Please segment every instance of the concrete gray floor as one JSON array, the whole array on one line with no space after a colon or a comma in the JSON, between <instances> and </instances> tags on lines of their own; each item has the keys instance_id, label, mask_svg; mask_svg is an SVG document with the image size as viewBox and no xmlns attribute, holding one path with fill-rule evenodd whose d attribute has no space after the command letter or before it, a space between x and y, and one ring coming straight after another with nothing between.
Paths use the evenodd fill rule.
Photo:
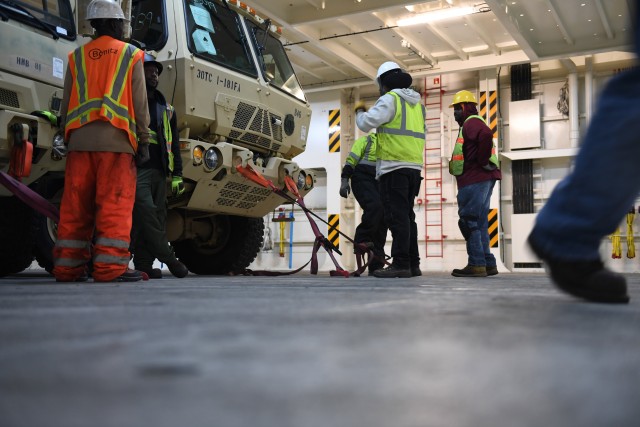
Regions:
<instances>
[{"instance_id":1,"label":"concrete gray floor","mask_svg":"<svg viewBox=\"0 0 640 427\"><path fill-rule=\"evenodd\" d=\"M0 427L135 427L139 426L168 427L385 427L640 426L640 275L629 276L632 303L626 306L599 305L580 302L557 292L543 274L501 274L493 278L459 279L441 273L411 279L332 278L325 273L315 276L304 274L288 277L189 277L183 280L168 278L136 284L57 284L43 275L26 274L0 279Z\"/></svg>"}]
</instances>

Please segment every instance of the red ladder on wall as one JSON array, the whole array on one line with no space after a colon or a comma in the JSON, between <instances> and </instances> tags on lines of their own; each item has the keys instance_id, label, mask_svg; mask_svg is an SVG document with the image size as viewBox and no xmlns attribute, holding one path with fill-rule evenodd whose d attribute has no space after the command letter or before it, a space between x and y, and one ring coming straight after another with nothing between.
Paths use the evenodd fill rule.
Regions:
<instances>
[{"instance_id":1,"label":"red ladder on wall","mask_svg":"<svg viewBox=\"0 0 640 427\"><path fill-rule=\"evenodd\" d=\"M425 242L425 254L427 258L432 257L442 258L444 254L444 241L445 237L443 227L443 205L444 201L442 187L443 166L442 147L442 137L445 125L442 113L442 103L444 91L442 84L441 76L431 76L424 79L424 104L426 108L426 133L424 167L424 184Z\"/></svg>"}]
</instances>

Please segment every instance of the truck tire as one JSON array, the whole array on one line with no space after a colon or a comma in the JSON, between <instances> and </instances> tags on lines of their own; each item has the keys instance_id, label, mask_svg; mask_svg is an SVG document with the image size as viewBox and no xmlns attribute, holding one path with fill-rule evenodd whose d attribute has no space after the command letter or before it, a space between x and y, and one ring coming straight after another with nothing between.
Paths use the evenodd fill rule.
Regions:
<instances>
[{"instance_id":1,"label":"truck tire","mask_svg":"<svg viewBox=\"0 0 640 427\"><path fill-rule=\"evenodd\" d=\"M31 265L33 258L33 235L31 225L32 216L33 212L31 208L15 197L0 197L0 235L0 277L21 272Z\"/></svg>"},{"instance_id":2,"label":"truck tire","mask_svg":"<svg viewBox=\"0 0 640 427\"><path fill-rule=\"evenodd\" d=\"M47 217L38 213L34 214L34 230L35 234L34 241L34 249L35 257L40 267L44 268L47 272L52 273L53 267L53 254L52 252L55 245L57 234L57 225L54 221Z\"/></svg>"},{"instance_id":3,"label":"truck tire","mask_svg":"<svg viewBox=\"0 0 640 427\"><path fill-rule=\"evenodd\" d=\"M35 212L33 217L34 241L34 255L40 267L44 268L47 272L52 273L53 267L53 250L57 237L57 225L54 221L42 214ZM42 183L37 191L46 198L55 206L59 209L62 196L64 184L62 180L50 180Z\"/></svg>"},{"instance_id":4,"label":"truck tire","mask_svg":"<svg viewBox=\"0 0 640 427\"><path fill-rule=\"evenodd\" d=\"M201 243L196 239L189 239L173 243L176 255L192 273L203 275L224 275L234 272L239 272L247 268L253 261L263 246L264 226L263 218L250 218L235 216L217 216L218 221L224 218L226 229L224 235L219 244L214 246Z\"/></svg>"}]
</instances>

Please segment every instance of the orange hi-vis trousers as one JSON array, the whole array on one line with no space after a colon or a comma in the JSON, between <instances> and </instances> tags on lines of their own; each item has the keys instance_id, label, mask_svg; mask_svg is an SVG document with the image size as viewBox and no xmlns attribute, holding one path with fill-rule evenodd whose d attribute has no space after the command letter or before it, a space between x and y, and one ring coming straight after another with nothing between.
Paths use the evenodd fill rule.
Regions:
<instances>
[{"instance_id":1,"label":"orange hi-vis trousers","mask_svg":"<svg viewBox=\"0 0 640 427\"><path fill-rule=\"evenodd\" d=\"M93 257L93 277L96 282L112 281L125 272L130 260L129 245L136 186L136 168L132 154L109 152L93 152L71 151L67 156L64 191L61 203L57 240L53 251L54 265L53 273L58 281L73 281L85 274L87 262Z\"/></svg>"}]
</instances>

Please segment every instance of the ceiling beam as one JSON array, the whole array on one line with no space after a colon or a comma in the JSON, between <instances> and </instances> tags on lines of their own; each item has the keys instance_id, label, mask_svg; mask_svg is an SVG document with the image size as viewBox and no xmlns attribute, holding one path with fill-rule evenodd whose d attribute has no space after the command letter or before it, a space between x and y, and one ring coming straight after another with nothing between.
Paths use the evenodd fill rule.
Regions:
<instances>
[{"instance_id":1,"label":"ceiling beam","mask_svg":"<svg viewBox=\"0 0 640 427\"><path fill-rule=\"evenodd\" d=\"M309 67L304 67L306 66L301 65L301 60L295 61L294 58L290 57L291 62L293 67L298 69L308 74L321 81L323 77L313 71L310 70Z\"/></svg>"},{"instance_id":2,"label":"ceiling beam","mask_svg":"<svg viewBox=\"0 0 640 427\"><path fill-rule=\"evenodd\" d=\"M308 3L314 7L319 10L320 9L322 8L322 5L318 5L314 0L304 0Z\"/></svg>"},{"instance_id":3,"label":"ceiling beam","mask_svg":"<svg viewBox=\"0 0 640 427\"><path fill-rule=\"evenodd\" d=\"M495 55L499 55L500 51L497 47L493 41L489 40L489 38L485 36L484 32L478 25L474 23L473 19L469 16L464 16L464 20L468 27L472 29L489 48Z\"/></svg>"},{"instance_id":4,"label":"ceiling beam","mask_svg":"<svg viewBox=\"0 0 640 427\"><path fill-rule=\"evenodd\" d=\"M390 61L394 61L396 60L392 54L386 49L383 49L374 43L371 42L366 38L361 35L356 35L357 39L358 39L358 43L362 43L367 45L374 49ZM343 19L338 19L338 21L352 32L360 32L364 30L362 28L356 27L350 25L347 20Z\"/></svg>"},{"instance_id":5,"label":"ceiling beam","mask_svg":"<svg viewBox=\"0 0 640 427\"><path fill-rule=\"evenodd\" d=\"M535 60L539 59L535 49L521 33L514 17L508 13L508 8L505 3L505 0L484 0L486 2L497 19L507 31L511 37L515 40L518 45L527 55L531 60Z\"/></svg>"},{"instance_id":6,"label":"ceiling beam","mask_svg":"<svg viewBox=\"0 0 640 427\"><path fill-rule=\"evenodd\" d=\"M595 0L597 11L603 25L608 38L609 39L613 39L614 35L612 31L610 23L607 17L601 0Z\"/></svg>"},{"instance_id":7,"label":"ceiling beam","mask_svg":"<svg viewBox=\"0 0 640 427\"><path fill-rule=\"evenodd\" d=\"M309 42L302 45L297 45L297 47L301 49L305 49L311 54L315 56L326 65L336 71L345 76L350 76L347 72L338 67L333 64L333 59L334 55L330 53L329 54L320 46L318 46L311 42Z\"/></svg>"},{"instance_id":8,"label":"ceiling beam","mask_svg":"<svg viewBox=\"0 0 640 427\"><path fill-rule=\"evenodd\" d=\"M325 9L316 6L323 0L305 0L304 2L294 1L278 2L271 0L246 0L245 3L258 11L266 13L270 17L277 15L282 18L282 22L286 22L292 25L301 25L326 21L330 26L330 21L337 18L357 14L370 13L383 10L425 3L425 1L436 1L434 0L364 0L360 2L352 0L331 1L325 0Z\"/></svg>"},{"instance_id":9,"label":"ceiling beam","mask_svg":"<svg viewBox=\"0 0 640 427\"><path fill-rule=\"evenodd\" d=\"M351 65L356 70L365 76L374 79L377 73L377 69L369 64L337 42L330 40L326 40L321 42L323 46L335 55Z\"/></svg>"},{"instance_id":10,"label":"ceiling beam","mask_svg":"<svg viewBox=\"0 0 640 427\"><path fill-rule=\"evenodd\" d=\"M437 36L443 41L450 46L450 47L456 54L461 60L465 60L469 59L469 55L462 51L460 47L455 43L456 42L447 36L447 35L432 24L426 26L431 32Z\"/></svg>"},{"instance_id":11,"label":"ceiling beam","mask_svg":"<svg viewBox=\"0 0 640 427\"><path fill-rule=\"evenodd\" d=\"M440 75L468 71L476 71L480 69L486 69L497 68L503 66L512 65L529 62L529 59L525 52L519 50L517 51L507 52L497 57L491 54L477 57L473 57L466 61L457 60L443 61L433 68L426 68L422 70L412 70L411 75L414 80L420 77L435 75ZM303 88L306 93L320 92L329 90L369 86L376 88L374 81L361 80L361 81L346 82L324 85L315 85Z\"/></svg>"},{"instance_id":12,"label":"ceiling beam","mask_svg":"<svg viewBox=\"0 0 640 427\"><path fill-rule=\"evenodd\" d=\"M401 30L400 27L396 27L395 22L392 23L387 19L381 13L375 12L371 14L376 17L383 24L388 27L391 27L391 31L400 37L408 42L423 54L428 61L433 65L437 63L437 59L432 56L429 49L419 40L417 40L409 35L406 31Z\"/></svg>"},{"instance_id":13,"label":"ceiling beam","mask_svg":"<svg viewBox=\"0 0 640 427\"><path fill-rule=\"evenodd\" d=\"M555 6L552 0L545 0L548 7L555 20L557 25L563 36L567 44L574 45L575 43L573 39L569 33L563 21L559 15Z\"/></svg>"},{"instance_id":14,"label":"ceiling beam","mask_svg":"<svg viewBox=\"0 0 640 427\"><path fill-rule=\"evenodd\" d=\"M417 40L409 35L405 32L401 30L394 30L400 38L401 37L408 42L420 52L422 53L431 65L437 64L438 60L432 55L427 47L419 40Z\"/></svg>"},{"instance_id":15,"label":"ceiling beam","mask_svg":"<svg viewBox=\"0 0 640 427\"><path fill-rule=\"evenodd\" d=\"M294 28L298 33L303 35L313 47L324 53L327 63L334 62L336 57L340 59L354 69L368 77L374 78L376 74L376 69L370 65L356 54L345 48L334 39L320 40L320 35L317 30L310 26L298 26Z\"/></svg>"}]
</instances>

